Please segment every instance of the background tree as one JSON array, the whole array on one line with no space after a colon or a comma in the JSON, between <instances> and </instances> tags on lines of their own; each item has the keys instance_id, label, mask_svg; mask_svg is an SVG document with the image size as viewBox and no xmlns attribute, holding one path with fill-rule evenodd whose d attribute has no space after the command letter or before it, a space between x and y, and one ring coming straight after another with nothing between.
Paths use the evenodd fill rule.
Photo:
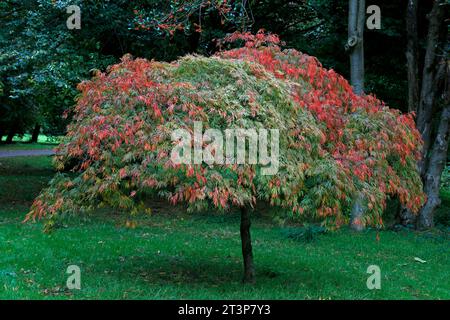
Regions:
<instances>
[{"instance_id":1,"label":"background tree","mask_svg":"<svg viewBox=\"0 0 450 320\"><path fill-rule=\"evenodd\" d=\"M407 10L407 20L408 44L406 52L408 69L408 106L410 111L416 112L417 116L416 120L418 129L421 133L424 143L422 151L422 158L419 164L419 168L428 198L427 202L420 212L418 219L407 209L402 210L403 224L415 223L418 228L429 228L434 226L433 212L440 203L439 192L441 175L446 163L449 140L449 130L448 126L450 105L448 96L449 59L448 27L444 22L448 17L448 11L449 5L447 1L433 1L431 10L428 16L428 31L426 35L426 43L423 64L418 57L422 56L419 45L418 16L419 5L417 0L408 1ZM423 65L422 77L419 78L419 65Z\"/></svg>"},{"instance_id":2,"label":"background tree","mask_svg":"<svg viewBox=\"0 0 450 320\"><path fill-rule=\"evenodd\" d=\"M350 56L350 82L355 93L359 95L364 94L364 40L365 18L365 13L366 9L365 0L350 0L349 3L348 26L348 38L346 48L349 52ZM351 213L352 217L351 227L355 230L362 231L363 225L357 222L360 220L366 210L364 206L365 200L361 194L356 194Z\"/></svg>"},{"instance_id":3,"label":"background tree","mask_svg":"<svg viewBox=\"0 0 450 320\"><path fill-rule=\"evenodd\" d=\"M354 89L355 93L360 95L364 93L364 32L366 19L365 18L366 9L365 0L349 0L348 37L346 47L350 52L350 82Z\"/></svg>"},{"instance_id":4,"label":"background tree","mask_svg":"<svg viewBox=\"0 0 450 320\"><path fill-rule=\"evenodd\" d=\"M89 70L95 67L103 68L114 61L105 56L97 53L96 42L90 42L89 38L78 38L76 31L68 30L66 26L67 16L65 12L66 4L61 1L55 2L42 0L36 1L31 0L23 1L8 0L1 3L2 13L2 29L0 33L0 77L4 86L4 93L0 99L0 125L3 131L8 134L7 142L11 142L14 135L31 131L38 132L41 125L46 133L57 135L64 133L66 124L61 118L63 111L69 108L73 103L73 99L76 93L76 84L89 75ZM35 133L32 138L37 138Z\"/></svg>"}]
</instances>

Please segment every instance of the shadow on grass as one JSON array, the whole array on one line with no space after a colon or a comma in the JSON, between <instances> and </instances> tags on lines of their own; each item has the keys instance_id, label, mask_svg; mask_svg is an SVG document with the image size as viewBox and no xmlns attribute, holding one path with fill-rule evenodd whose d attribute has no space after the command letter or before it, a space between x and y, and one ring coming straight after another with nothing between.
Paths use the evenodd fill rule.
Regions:
<instances>
[{"instance_id":1,"label":"shadow on grass","mask_svg":"<svg viewBox=\"0 0 450 320\"><path fill-rule=\"evenodd\" d=\"M52 161L52 156L39 156L35 157L22 157L0 158L0 176L22 176L21 178L41 176L46 178L48 181L52 178L55 173L51 165Z\"/></svg>"},{"instance_id":2,"label":"shadow on grass","mask_svg":"<svg viewBox=\"0 0 450 320\"><path fill-rule=\"evenodd\" d=\"M185 255L181 256L158 256L155 260L155 256L143 256L121 257L101 260L96 262L87 269L93 278L106 275L112 282L121 281L137 281L147 285L171 285L227 288L227 286L240 287L242 283L243 269L241 261L236 261L235 257L218 256L214 259ZM336 288L349 286L355 279L346 274L340 274L323 268L319 270L306 262L298 266L297 272L290 271L286 272L282 265L273 265L265 263L259 263L256 259L256 283L250 287L256 288L273 287L283 287L286 291L297 292L300 287L307 291L312 290L320 290L324 284L337 286Z\"/></svg>"}]
</instances>

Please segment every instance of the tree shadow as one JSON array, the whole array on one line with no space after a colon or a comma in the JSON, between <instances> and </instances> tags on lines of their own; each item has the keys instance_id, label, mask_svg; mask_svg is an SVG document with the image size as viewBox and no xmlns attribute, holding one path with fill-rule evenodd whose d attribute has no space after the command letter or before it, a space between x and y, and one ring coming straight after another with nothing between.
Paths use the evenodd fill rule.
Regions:
<instances>
[{"instance_id":1,"label":"tree shadow","mask_svg":"<svg viewBox=\"0 0 450 320\"><path fill-rule=\"evenodd\" d=\"M216 256L212 259L205 257L191 256L172 256L166 255L155 257L150 256L134 256L105 259L96 263L89 272L105 275L105 270L110 270L107 275L115 280L140 281L144 284L159 285L194 285L192 286L223 288L242 284L243 269L241 260L234 257L226 257ZM298 265L298 272L294 270L285 271L287 266L256 262L256 282L252 287L266 290L280 288L291 293L298 292L301 285L305 292L318 293L325 286L334 286L338 289L348 286L355 281L355 277L351 277L349 274L337 273L326 268L316 269L306 263Z\"/></svg>"},{"instance_id":2,"label":"tree shadow","mask_svg":"<svg viewBox=\"0 0 450 320\"><path fill-rule=\"evenodd\" d=\"M113 277L119 277L122 279L142 279L143 282L164 284L171 283L181 283L216 284L235 282L241 280L242 269L240 264L233 261L219 260L220 259L210 260L212 259L184 256L162 256L158 255L157 257L145 256L139 256L121 257L102 260L101 263L96 263L91 271L100 274L105 274L105 270L111 271L107 274Z\"/></svg>"}]
</instances>

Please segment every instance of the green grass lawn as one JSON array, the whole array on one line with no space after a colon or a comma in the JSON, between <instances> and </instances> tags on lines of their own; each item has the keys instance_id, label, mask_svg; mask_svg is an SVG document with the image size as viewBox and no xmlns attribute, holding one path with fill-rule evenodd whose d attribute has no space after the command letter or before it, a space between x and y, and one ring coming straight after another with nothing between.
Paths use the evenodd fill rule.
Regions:
<instances>
[{"instance_id":1,"label":"green grass lawn","mask_svg":"<svg viewBox=\"0 0 450 320\"><path fill-rule=\"evenodd\" d=\"M26 135L14 137L13 141L14 142L10 144L0 143L0 151L5 150L26 150L47 149L51 149L55 148L58 144L60 139L59 137L50 137L43 135L39 135L37 143L32 143L28 142L31 137L28 133ZM4 142L7 136L4 136L2 140Z\"/></svg>"},{"instance_id":2,"label":"green grass lawn","mask_svg":"<svg viewBox=\"0 0 450 320\"><path fill-rule=\"evenodd\" d=\"M44 144L44 145L49 144L56 144L60 141L61 137L56 137L39 134L37 143L35 143L31 144L31 145L35 145ZM20 135L14 136L13 140L12 140L14 144L13 145L17 144L19 145L21 144L30 145L30 143L29 142L31 138L31 134L22 134L24 135ZM3 136L2 139L3 142L6 141L7 136Z\"/></svg>"},{"instance_id":3,"label":"green grass lawn","mask_svg":"<svg viewBox=\"0 0 450 320\"><path fill-rule=\"evenodd\" d=\"M242 269L238 215L189 215L176 208L164 208L150 217L142 217L137 229L122 228L123 217L105 210L98 211L92 217L75 218L65 221L63 227L50 234L42 233L42 223L25 224L21 222L33 198L52 176L49 156L28 158L0 159L0 299L278 299L450 299L450 236L445 230L422 233L407 231L382 231L378 242L375 231L371 230L358 234L345 229L318 235L310 242L298 240L291 236L301 229L295 226L285 227L274 225L268 216L255 217L252 230L257 277L256 285L244 285L240 282ZM81 290L69 291L66 287L66 268L73 263L81 268ZM381 269L381 290L367 290L367 267L377 264ZM415 257L425 260L425 264L415 261Z\"/></svg>"}]
</instances>

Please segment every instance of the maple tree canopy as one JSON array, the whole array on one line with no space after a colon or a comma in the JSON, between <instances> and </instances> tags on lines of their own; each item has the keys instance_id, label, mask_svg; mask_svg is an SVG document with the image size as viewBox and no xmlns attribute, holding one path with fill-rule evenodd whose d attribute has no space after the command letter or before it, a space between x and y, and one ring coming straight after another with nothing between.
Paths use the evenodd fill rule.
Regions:
<instances>
[{"instance_id":1,"label":"maple tree canopy","mask_svg":"<svg viewBox=\"0 0 450 320\"><path fill-rule=\"evenodd\" d=\"M93 79L79 85L80 94L67 135L57 150L55 165L59 171L76 163L73 173L59 172L35 201L26 220L87 211L103 205L118 208L132 215L144 211L143 199L158 195L173 204L186 202L192 211L213 207L224 211L232 207L253 206L258 199L291 212L292 216L310 216L337 225L346 223L355 193L363 194L368 210L361 223L376 225L382 224L381 216L388 196L398 196L402 204L417 212L425 198L416 165L422 141L411 114L402 115L396 110L389 108L373 96L356 96L345 79L333 71L323 68L317 59L297 51L280 49L278 36L259 33L236 33L226 38L229 42L244 40L245 47L220 52L212 57L186 56L170 64L124 56L121 63L109 67L106 73L99 72ZM240 165L174 164L169 156L173 147L171 133L177 129L192 130L194 121L201 121L204 129L253 128L280 129L279 171L274 175L261 175L259 165Z\"/></svg>"}]
</instances>

